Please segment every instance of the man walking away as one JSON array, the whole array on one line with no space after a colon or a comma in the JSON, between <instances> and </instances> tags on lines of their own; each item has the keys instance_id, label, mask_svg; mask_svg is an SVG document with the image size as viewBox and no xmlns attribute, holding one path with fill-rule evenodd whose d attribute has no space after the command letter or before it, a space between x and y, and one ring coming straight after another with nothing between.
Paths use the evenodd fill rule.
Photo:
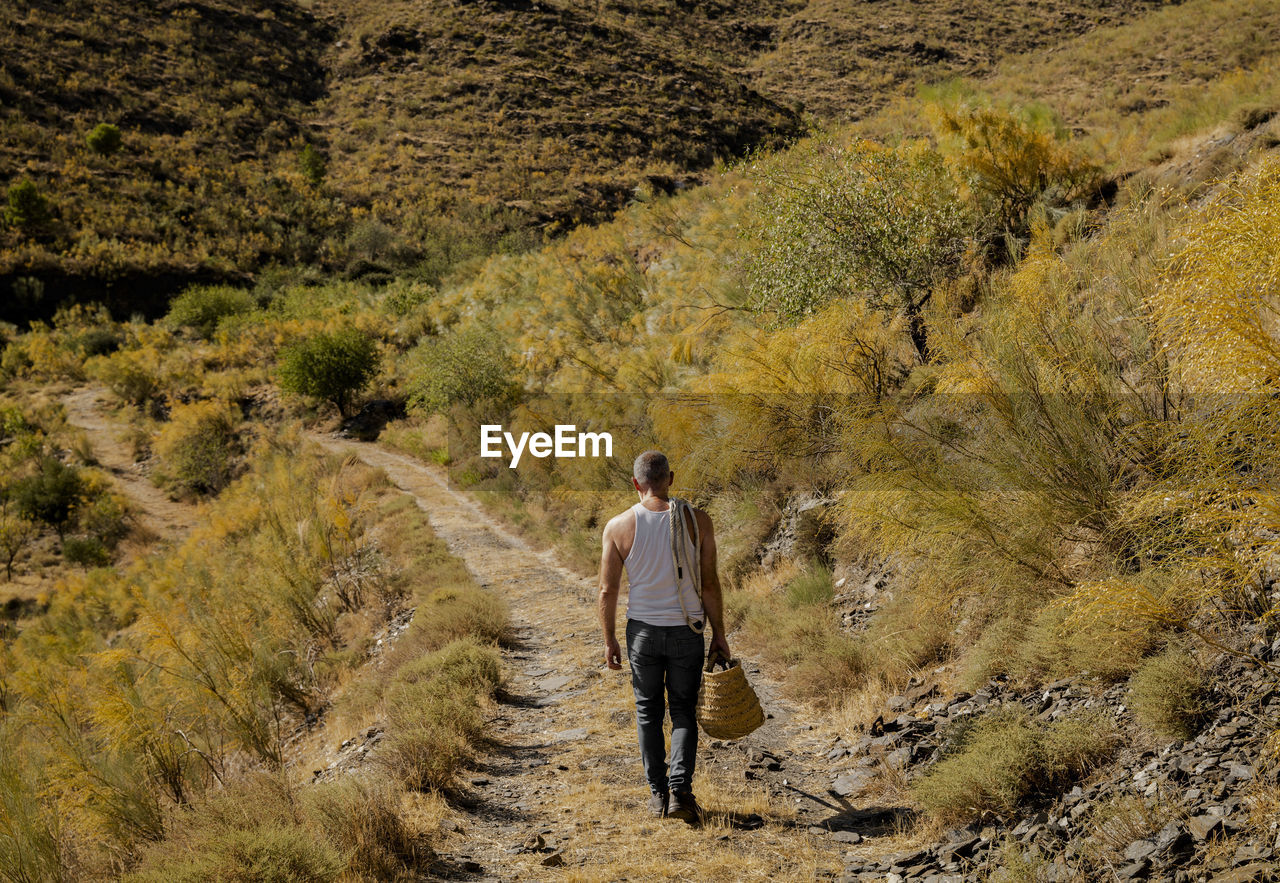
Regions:
<instances>
[{"instance_id":1,"label":"man walking away","mask_svg":"<svg viewBox=\"0 0 1280 883\"><path fill-rule=\"evenodd\" d=\"M711 647L727 659L731 656L724 632L721 589L716 568L716 547L711 518L700 509L692 509L693 518L683 524L681 564L677 564L669 490L675 477L664 454L650 449L635 459L632 480L640 501L608 522L603 532L598 616L604 633L606 666L621 670L621 653L616 634L616 611L622 573L625 567L629 583L626 630L627 651L636 701L638 738L643 769L652 794L648 804L651 813L697 823L702 813L692 792L697 740L696 706L704 659L703 627L709 622L712 633ZM672 723L670 763L666 759L663 728L667 709ZM699 599L693 568L698 567L702 591ZM701 548L695 558L695 536Z\"/></svg>"}]
</instances>

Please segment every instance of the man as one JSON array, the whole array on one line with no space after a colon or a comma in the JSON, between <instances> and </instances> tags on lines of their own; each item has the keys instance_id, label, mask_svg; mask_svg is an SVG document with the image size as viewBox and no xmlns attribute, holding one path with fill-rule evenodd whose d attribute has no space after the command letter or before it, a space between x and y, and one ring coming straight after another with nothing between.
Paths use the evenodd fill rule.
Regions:
<instances>
[{"instance_id":1,"label":"man","mask_svg":"<svg viewBox=\"0 0 1280 883\"><path fill-rule=\"evenodd\" d=\"M634 461L632 484L640 496L637 504L609 521L604 530L600 573L599 618L604 633L606 666L621 670L621 653L615 630L621 575L625 567L629 583L626 630L627 650L637 710L637 726L642 763L651 794L648 804L651 813L697 823L702 813L691 790L696 758L697 726L695 711L704 660L703 624L711 624L711 648L731 657L723 626L721 589L716 568L716 547L711 518L701 510L693 509L700 541L701 600L697 597L693 575L683 566L678 571L672 551L670 488L675 477L664 454L650 449ZM663 726L668 706L672 723L670 766L666 763ZM686 524L689 551L693 545L693 524Z\"/></svg>"}]
</instances>

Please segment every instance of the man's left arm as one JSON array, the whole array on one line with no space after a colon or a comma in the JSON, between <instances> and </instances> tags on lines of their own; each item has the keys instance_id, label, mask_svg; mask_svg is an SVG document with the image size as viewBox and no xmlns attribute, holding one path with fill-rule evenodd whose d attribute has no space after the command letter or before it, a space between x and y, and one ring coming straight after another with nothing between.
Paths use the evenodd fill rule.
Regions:
<instances>
[{"instance_id":1,"label":"man's left arm","mask_svg":"<svg viewBox=\"0 0 1280 883\"><path fill-rule=\"evenodd\" d=\"M724 626L722 592L717 569L717 551L713 525L710 516L698 508L695 513L700 535L701 548L700 565L703 607L712 630L711 650L719 650L725 659L730 659L731 655Z\"/></svg>"}]
</instances>

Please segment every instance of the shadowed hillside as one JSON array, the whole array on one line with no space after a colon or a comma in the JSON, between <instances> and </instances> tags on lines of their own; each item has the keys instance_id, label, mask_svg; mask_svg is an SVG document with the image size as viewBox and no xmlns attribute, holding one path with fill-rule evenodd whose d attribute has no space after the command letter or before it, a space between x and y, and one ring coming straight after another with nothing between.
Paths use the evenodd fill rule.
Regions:
<instances>
[{"instance_id":1,"label":"shadowed hillside","mask_svg":"<svg viewBox=\"0 0 1280 883\"><path fill-rule=\"evenodd\" d=\"M159 313L172 293L195 281L251 281L270 265L303 265L378 280L405 271L436 285L458 265L494 252L519 251L577 224L604 220L642 188L665 193L702 180L705 169L757 147L774 148L804 131L803 113L834 119L861 118L921 80L986 71L1003 55L1051 46L1094 27L1138 17L1157 4L1130 0L1077 5L809 2L490 2L435 4L268 0L135 4L111 0L94 4L13 3L0 10L0 185L13 192L0 233L0 288L9 294L2 317L17 320L47 314L66 301L104 300L117 312ZM85 141L100 123L118 127L119 143Z\"/></svg>"}]
</instances>

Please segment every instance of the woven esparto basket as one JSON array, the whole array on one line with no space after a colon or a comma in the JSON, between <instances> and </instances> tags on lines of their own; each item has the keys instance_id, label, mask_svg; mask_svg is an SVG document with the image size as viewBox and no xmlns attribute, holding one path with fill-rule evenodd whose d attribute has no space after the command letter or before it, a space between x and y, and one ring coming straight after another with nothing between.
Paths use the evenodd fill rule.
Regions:
<instances>
[{"instance_id":1,"label":"woven esparto basket","mask_svg":"<svg viewBox=\"0 0 1280 883\"><path fill-rule=\"evenodd\" d=\"M763 724L765 716L757 695L750 685L738 660L724 660L716 655L708 658L704 671L697 706L697 719L703 730L710 737L720 739L737 739L746 736ZM717 663L726 666L721 671L714 670Z\"/></svg>"}]
</instances>

